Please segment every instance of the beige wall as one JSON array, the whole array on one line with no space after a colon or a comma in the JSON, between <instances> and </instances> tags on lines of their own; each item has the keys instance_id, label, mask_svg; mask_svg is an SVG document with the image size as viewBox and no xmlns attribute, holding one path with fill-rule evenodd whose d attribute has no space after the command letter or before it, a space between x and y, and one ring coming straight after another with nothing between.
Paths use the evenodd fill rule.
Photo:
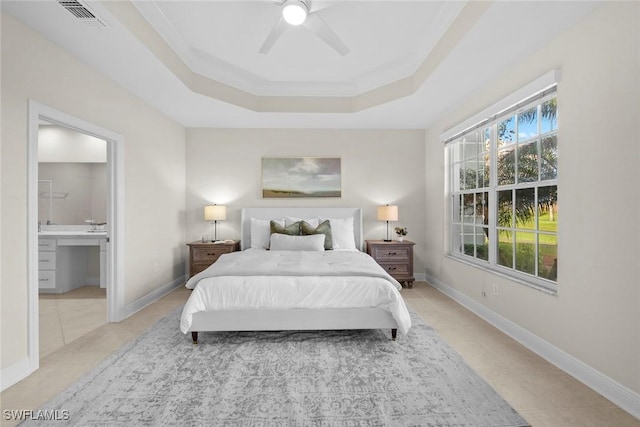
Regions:
<instances>
[{"instance_id":1,"label":"beige wall","mask_svg":"<svg viewBox=\"0 0 640 427\"><path fill-rule=\"evenodd\" d=\"M365 239L382 239L385 234L385 225L376 219L376 207L387 203L399 206L399 222L392 224L409 227L407 239L416 242L415 268L419 272L424 272L424 206L425 202L424 179L424 130L309 130L287 129L189 129L187 133L187 234L188 240L198 240L211 229L203 219L203 206L212 203L228 205L228 220L219 224L219 238L240 238L240 209L244 207L279 206L311 207L320 206L362 207L363 211ZM325 199L263 199L261 195L261 157L305 157L340 157L342 170L342 197Z\"/></svg>"},{"instance_id":2,"label":"beige wall","mask_svg":"<svg viewBox=\"0 0 640 427\"><path fill-rule=\"evenodd\" d=\"M182 127L127 92L114 83L8 15L2 14L2 156L1 268L0 285L1 365L4 369L24 359L27 353L27 106L30 99L124 135L125 267L125 304L129 304L181 276L184 270L182 247L184 243L185 163L184 155L185 131Z\"/></svg>"},{"instance_id":3,"label":"beige wall","mask_svg":"<svg viewBox=\"0 0 640 427\"><path fill-rule=\"evenodd\" d=\"M426 269L428 274L528 330L632 390L640 393L640 250L639 196L640 142L638 130L640 121L640 3L609 3L534 54L508 70L499 79L483 88L428 130L426 137L427 226ZM445 231L448 225L445 215L443 146L439 137L442 132L513 92L553 68L560 68L561 78L558 88L559 123L559 251L558 296L552 296L446 257ZM481 297L483 286L490 290L493 283L499 284L500 295Z\"/></svg>"}]
</instances>

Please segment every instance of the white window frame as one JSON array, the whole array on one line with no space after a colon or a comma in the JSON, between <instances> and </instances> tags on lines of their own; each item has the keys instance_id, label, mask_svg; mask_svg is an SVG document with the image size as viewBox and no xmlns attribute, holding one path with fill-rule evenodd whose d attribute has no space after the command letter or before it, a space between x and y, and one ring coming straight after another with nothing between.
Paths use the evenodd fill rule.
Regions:
<instances>
[{"instance_id":1,"label":"white window frame","mask_svg":"<svg viewBox=\"0 0 640 427\"><path fill-rule=\"evenodd\" d=\"M456 159L451 152L452 146L445 146L446 160L446 173L448 208L449 212L445 217L448 223L448 252L451 257L510 278L518 282L552 294L557 294L557 281L549 280L498 264L497 259L498 231L502 228L497 223L497 192L509 189L534 188L537 203L537 188L547 186L558 185L558 179L538 180L534 182L498 185L497 180L497 127L502 120L558 96L557 89L558 74L555 70L546 74L530 84L441 135L442 142L446 144L458 141L464 136L476 131L482 132L487 128L491 128L490 171L490 186L452 192L453 184L458 177L453 176ZM454 224L454 194L474 194L488 192L489 204L489 252L487 261L464 253L464 248L457 252L453 245L460 239L458 224ZM537 236L545 233L537 228L531 231ZM538 252L536 249L535 261L538 266ZM535 220L539 212L535 208ZM538 131L538 137L542 140L542 135ZM516 165L514 173L518 174Z\"/></svg>"}]
</instances>

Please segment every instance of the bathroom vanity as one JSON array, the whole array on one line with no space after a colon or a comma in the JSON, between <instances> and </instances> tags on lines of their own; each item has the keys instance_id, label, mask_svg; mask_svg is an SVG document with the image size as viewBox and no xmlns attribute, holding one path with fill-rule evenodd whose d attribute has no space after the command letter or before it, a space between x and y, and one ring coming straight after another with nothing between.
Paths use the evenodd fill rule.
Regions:
<instances>
[{"instance_id":1,"label":"bathroom vanity","mask_svg":"<svg viewBox=\"0 0 640 427\"><path fill-rule=\"evenodd\" d=\"M106 230L87 230L78 228L69 230L48 230L39 232L38 264L39 268L39 293L64 293L85 285L98 285L102 288L106 287L106 265L107 244L108 240ZM99 250L99 277L94 277L90 274L91 252Z\"/></svg>"}]
</instances>

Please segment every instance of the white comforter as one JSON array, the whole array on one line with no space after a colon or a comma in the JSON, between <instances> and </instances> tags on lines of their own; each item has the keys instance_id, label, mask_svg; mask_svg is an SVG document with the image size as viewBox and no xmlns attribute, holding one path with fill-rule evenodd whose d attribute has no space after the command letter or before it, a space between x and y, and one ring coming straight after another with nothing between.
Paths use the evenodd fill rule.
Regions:
<instances>
[{"instance_id":1,"label":"white comforter","mask_svg":"<svg viewBox=\"0 0 640 427\"><path fill-rule=\"evenodd\" d=\"M204 311L263 309L278 309L301 308L310 309L379 307L389 311L398 324L398 332L406 335L411 325L410 316L399 291L402 286L374 261L369 255L356 251L299 252L284 251L247 250L223 255L209 268L194 276L187 282L186 287L194 289L183 310L180 327L183 333L187 333L191 326L193 314Z\"/></svg>"}]
</instances>

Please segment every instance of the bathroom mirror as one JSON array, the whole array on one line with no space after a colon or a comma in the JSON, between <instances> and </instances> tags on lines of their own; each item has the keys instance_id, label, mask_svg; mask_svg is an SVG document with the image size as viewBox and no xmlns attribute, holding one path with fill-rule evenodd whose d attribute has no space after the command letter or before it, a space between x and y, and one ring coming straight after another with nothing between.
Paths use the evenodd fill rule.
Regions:
<instances>
[{"instance_id":1,"label":"bathroom mirror","mask_svg":"<svg viewBox=\"0 0 640 427\"><path fill-rule=\"evenodd\" d=\"M106 141L76 131L66 127L41 121L38 134L38 220L40 225L86 225L92 222L98 224L106 222L107 210L107 145Z\"/></svg>"}]
</instances>

